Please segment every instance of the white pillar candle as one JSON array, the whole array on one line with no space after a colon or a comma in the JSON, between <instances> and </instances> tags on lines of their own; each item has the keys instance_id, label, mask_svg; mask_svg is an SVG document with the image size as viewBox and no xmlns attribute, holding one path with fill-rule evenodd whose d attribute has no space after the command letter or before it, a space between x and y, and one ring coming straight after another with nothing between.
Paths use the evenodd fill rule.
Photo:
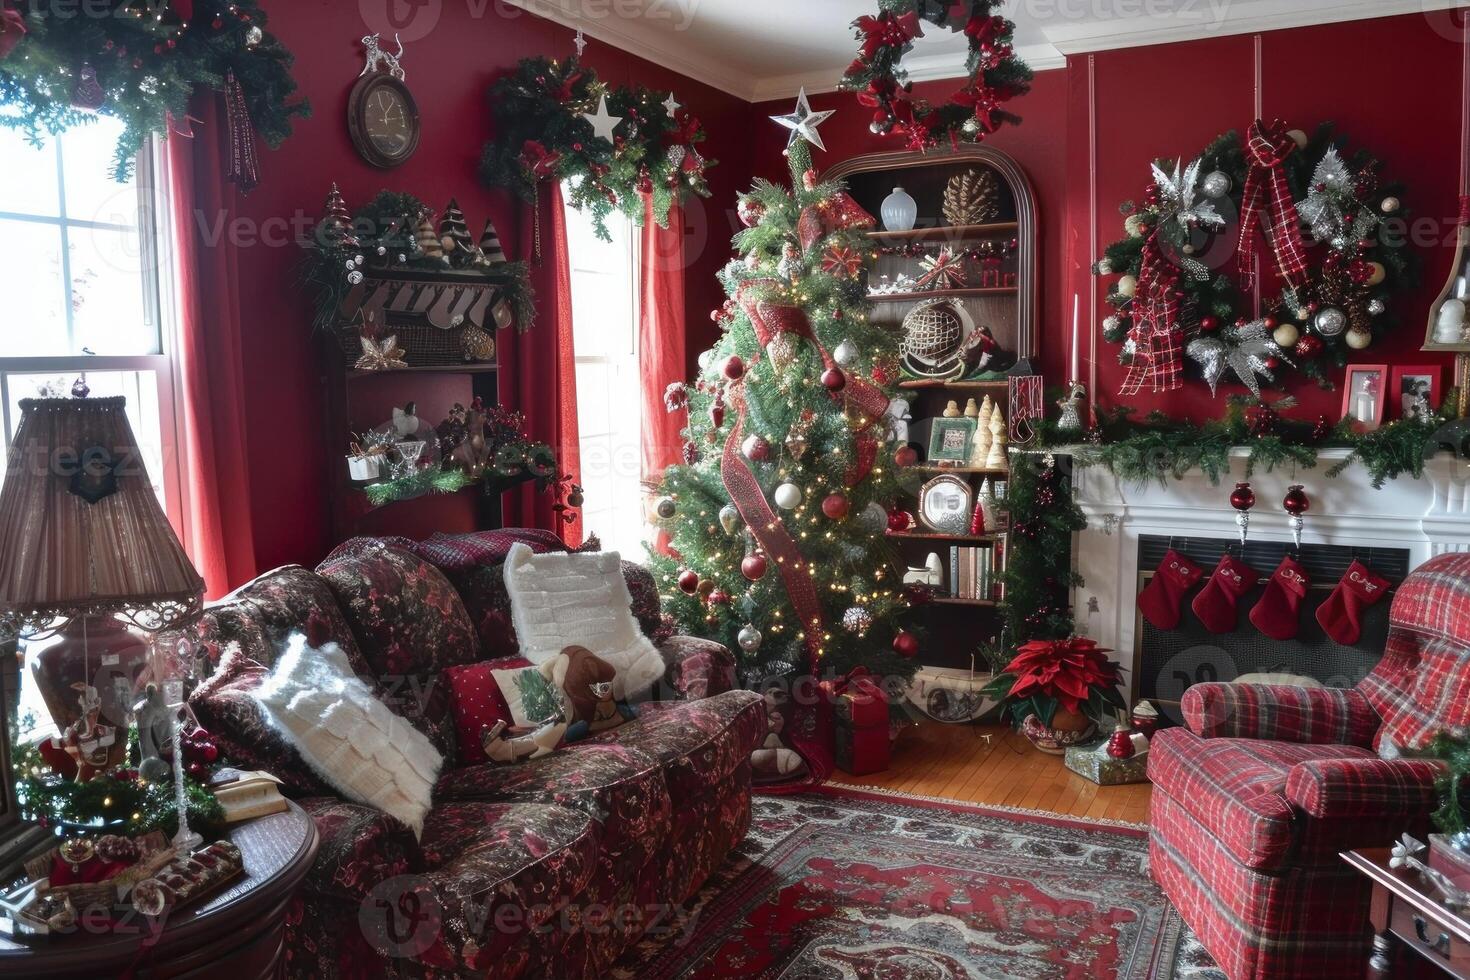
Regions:
<instances>
[{"instance_id":1,"label":"white pillar candle","mask_svg":"<svg viewBox=\"0 0 1470 980\"><path fill-rule=\"evenodd\" d=\"M1069 381L1080 381L1079 368L1079 327L1080 305L1080 294L1074 294L1074 312L1072 328L1072 343L1071 352Z\"/></svg>"}]
</instances>

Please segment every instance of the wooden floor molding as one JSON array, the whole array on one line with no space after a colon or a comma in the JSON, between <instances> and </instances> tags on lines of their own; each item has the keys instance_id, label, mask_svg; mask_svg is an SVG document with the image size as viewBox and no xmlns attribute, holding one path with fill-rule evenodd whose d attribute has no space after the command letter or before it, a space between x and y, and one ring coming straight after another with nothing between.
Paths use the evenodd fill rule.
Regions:
<instances>
[{"instance_id":1,"label":"wooden floor molding","mask_svg":"<svg viewBox=\"0 0 1470 980\"><path fill-rule=\"evenodd\" d=\"M853 786L885 789L907 794L1052 813L1082 818L1141 824L1147 821L1151 788L1148 783L1103 787L1068 771L1061 758L1036 751L1024 737L1003 726L948 725L926 720L900 734L888 770L859 778L838 770L833 781Z\"/></svg>"}]
</instances>

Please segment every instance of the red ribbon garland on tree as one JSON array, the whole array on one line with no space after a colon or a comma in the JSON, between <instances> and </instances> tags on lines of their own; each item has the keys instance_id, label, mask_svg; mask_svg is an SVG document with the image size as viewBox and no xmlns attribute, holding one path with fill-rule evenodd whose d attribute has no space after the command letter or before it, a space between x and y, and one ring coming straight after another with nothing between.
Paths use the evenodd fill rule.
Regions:
<instances>
[{"instance_id":1,"label":"red ribbon garland on tree","mask_svg":"<svg viewBox=\"0 0 1470 980\"><path fill-rule=\"evenodd\" d=\"M1280 119L1275 120L1268 126L1259 118L1251 124L1246 143L1246 157L1250 167L1243 194L1238 252L1238 264L1242 288L1248 291L1255 285L1255 228L1260 224L1273 249L1278 269L1284 281L1295 290L1306 283L1307 261L1299 227L1299 217L1282 169L1282 162L1298 148Z\"/></svg>"},{"instance_id":2,"label":"red ribbon garland on tree","mask_svg":"<svg viewBox=\"0 0 1470 980\"><path fill-rule=\"evenodd\" d=\"M1179 299L1176 287L1178 273L1161 255L1155 231L1144 244L1134 303L1136 309L1131 337L1134 343L1133 355L1120 390L1121 395L1136 395L1147 382L1155 392L1171 391L1182 387L1183 334L1178 324Z\"/></svg>"},{"instance_id":3,"label":"red ribbon garland on tree","mask_svg":"<svg viewBox=\"0 0 1470 980\"><path fill-rule=\"evenodd\" d=\"M23 17L17 10L11 9L0 1L0 59L5 58L18 44L27 31Z\"/></svg>"}]
</instances>

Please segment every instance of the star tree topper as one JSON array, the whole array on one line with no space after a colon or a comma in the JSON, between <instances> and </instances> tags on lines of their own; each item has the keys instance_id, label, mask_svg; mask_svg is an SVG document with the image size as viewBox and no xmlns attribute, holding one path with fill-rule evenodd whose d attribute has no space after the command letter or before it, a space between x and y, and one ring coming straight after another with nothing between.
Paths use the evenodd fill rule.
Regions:
<instances>
[{"instance_id":1,"label":"star tree topper","mask_svg":"<svg viewBox=\"0 0 1470 980\"><path fill-rule=\"evenodd\" d=\"M799 136L818 149L825 151L825 147L817 128L836 112L832 110L813 112L803 86L800 91L795 110L792 114L769 117L775 122L792 131L788 144L788 150Z\"/></svg>"},{"instance_id":2,"label":"star tree topper","mask_svg":"<svg viewBox=\"0 0 1470 980\"><path fill-rule=\"evenodd\" d=\"M603 93L599 100L597 111L593 113L584 113L583 116L593 127L595 135L606 140L611 144L614 140L614 129L623 122L623 117L612 116L608 113L606 93Z\"/></svg>"}]
</instances>

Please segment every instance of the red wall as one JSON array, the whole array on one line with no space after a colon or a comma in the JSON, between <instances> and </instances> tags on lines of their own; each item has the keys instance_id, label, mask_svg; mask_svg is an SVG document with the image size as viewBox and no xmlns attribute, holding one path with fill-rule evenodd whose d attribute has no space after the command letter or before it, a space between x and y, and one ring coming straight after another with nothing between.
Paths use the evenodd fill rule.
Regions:
<instances>
[{"instance_id":1,"label":"red wall","mask_svg":"<svg viewBox=\"0 0 1470 980\"><path fill-rule=\"evenodd\" d=\"M397 171L379 171L360 160L349 142L345 120L347 96L362 66L360 37L370 31L358 13L372 6L323 0L269 2L270 28L296 54L295 77L315 110L278 152L263 151L261 186L242 201L235 218L242 228L275 228L301 214L315 219L332 181L338 182L350 208L362 204L384 186L410 192L437 209L455 195L475 230L490 215L509 246L520 239L514 202L481 188L475 173L482 143L493 134L485 94L492 81L522 58L536 54L566 56L573 52L571 31L500 4L447 4L416 8L421 12L440 7L439 21L425 34L416 23L405 27L407 80L421 111L423 138L415 157ZM238 247L247 395L248 442L256 556L261 570L290 562L315 563L329 547L328 504L324 488L325 458L341 459L347 435L328 442L320 419L324 403L319 353L310 331L311 297L295 286L299 250L285 234L285 241ZM725 260L735 193L749 181L748 104L594 41L585 59L608 82L674 89L679 99L705 121L711 136L703 151L722 163L711 170L712 199L689 206L689 305L691 319L708 324L708 311L722 299L714 273ZM411 534L470 527L473 503L464 495L399 505L383 512L375 529ZM468 385L435 388L397 378L378 381L373 391L385 419L392 406L417 397L426 417L436 418L451 402L465 399Z\"/></svg>"},{"instance_id":2,"label":"red wall","mask_svg":"<svg viewBox=\"0 0 1470 980\"><path fill-rule=\"evenodd\" d=\"M1013 156L1032 179L1041 217L1041 367L1050 385L1060 385L1070 342L1072 297L1082 296L1084 363L1095 345L1091 391L1100 404L1114 406L1123 370L1116 360L1117 348L1100 340L1107 283L1091 275L1093 218L1097 250L1123 235L1118 203L1142 194L1154 158L1199 153L1213 137L1232 128L1244 129L1256 116L1258 66L1261 113L1309 131L1322 121L1335 121L1352 148L1365 147L1381 159L1385 178L1406 183L1405 204L1417 215L1438 221L1437 244L1422 249L1424 272L1422 288L1400 298L1394 310L1399 326L1390 339L1352 357L1356 363L1441 364L1443 386L1451 384L1451 356L1420 353L1426 317L1452 263L1461 149L1461 45L1448 17L1409 15L1260 34L1244 35L1070 57L1066 69L1038 73L1032 92L1009 105L1024 118L1021 126L1002 128L989 143ZM840 110L822 129L829 150L819 161L824 168L853 155L901 148L896 139L873 136L867 129L868 115L849 94L813 98L814 107ZM1142 413L1156 408L1197 421L1221 416L1226 396L1246 390L1240 386L1222 386L1217 400L1197 381L1178 392L1129 399ZM757 122L757 174L783 178L783 131ZM1338 416L1343 396L1299 380L1290 389L1300 400L1299 417ZM1402 60L1413 60L1412 92L1383 80L1370 68ZM918 93L939 101L955 90L954 81L919 84ZM758 106L761 115L790 112L791 99Z\"/></svg>"}]
</instances>

